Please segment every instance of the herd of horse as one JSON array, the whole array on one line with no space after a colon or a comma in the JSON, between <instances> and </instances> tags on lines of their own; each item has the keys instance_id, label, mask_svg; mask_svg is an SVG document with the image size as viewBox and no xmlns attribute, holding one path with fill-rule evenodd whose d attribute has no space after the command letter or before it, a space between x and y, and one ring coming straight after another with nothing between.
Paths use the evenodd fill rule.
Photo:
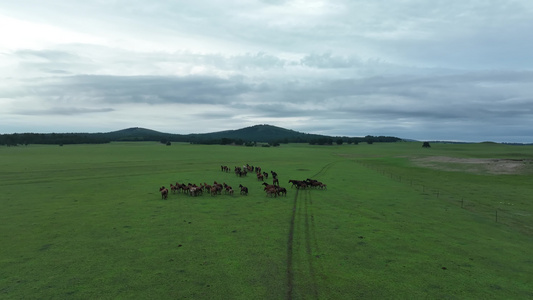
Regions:
<instances>
[{"instance_id":1,"label":"herd of horse","mask_svg":"<svg viewBox=\"0 0 533 300\"><path fill-rule=\"evenodd\" d=\"M170 190L164 186L159 189L162 199L167 199L170 192L174 194L179 193L187 194L190 196L199 196L208 193L212 196L224 194L232 196L236 191L229 185L224 182L220 183L214 180L213 184L208 184L205 182L198 185L189 183L187 184L177 182L174 184L170 183ZM257 180L262 181L263 189L267 197L287 196L287 189L280 186L277 172L271 171L269 172L272 177L272 185L265 182L269 177L269 173L262 171L261 167L256 167L246 164L241 167L235 166L234 171L235 175L240 177L247 176L248 173L255 173ZM312 188L327 189L327 185L319 181L307 178L306 180L289 180L288 182L292 184L291 188L302 189ZM240 195L248 195L249 189L241 184L239 184ZM221 171L229 173L232 169L227 166L221 165Z\"/></svg>"},{"instance_id":2,"label":"herd of horse","mask_svg":"<svg viewBox=\"0 0 533 300\"><path fill-rule=\"evenodd\" d=\"M173 194L180 193L187 194L190 196L198 196L204 194L204 192L209 193L213 196L219 195L223 193L230 195L234 195L234 189L229 185L225 183L219 183L215 182L211 185L204 182L199 185L189 183L187 184L177 182L174 184L170 183L170 190ZM160 189L162 199L167 199L168 197L169 191L164 185ZM241 195L248 195L248 188L244 186L239 185Z\"/></svg>"}]
</instances>

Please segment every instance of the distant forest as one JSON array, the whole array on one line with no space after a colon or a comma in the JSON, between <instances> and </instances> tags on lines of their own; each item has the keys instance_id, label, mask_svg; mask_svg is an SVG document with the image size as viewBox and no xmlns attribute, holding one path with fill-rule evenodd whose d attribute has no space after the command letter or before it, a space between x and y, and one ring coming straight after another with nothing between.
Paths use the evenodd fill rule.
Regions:
<instances>
[{"instance_id":1,"label":"distant forest","mask_svg":"<svg viewBox=\"0 0 533 300\"><path fill-rule=\"evenodd\" d=\"M394 142L401 141L401 138L384 136L346 137L337 137L303 133L269 125L256 125L242 129L200 134L189 134L185 135L164 133L142 128L132 128L106 133L24 133L4 134L0 135L0 145L12 146L34 144L54 144L58 145L79 144L99 144L117 141L154 141L169 145L173 142L183 142L197 144L206 144L237 145L254 146L260 143L269 146L278 146L285 143L308 143L314 145L352 144L382 142Z\"/></svg>"}]
</instances>

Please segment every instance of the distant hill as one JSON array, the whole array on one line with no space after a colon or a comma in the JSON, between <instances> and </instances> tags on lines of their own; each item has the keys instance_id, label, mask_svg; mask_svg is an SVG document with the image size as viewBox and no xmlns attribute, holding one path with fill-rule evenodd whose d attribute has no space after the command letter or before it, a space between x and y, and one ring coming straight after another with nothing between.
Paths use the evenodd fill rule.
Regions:
<instances>
[{"instance_id":1,"label":"distant hill","mask_svg":"<svg viewBox=\"0 0 533 300\"><path fill-rule=\"evenodd\" d=\"M352 143L363 142L394 142L402 140L395 137L375 137L371 136L361 137L337 137L322 135L304 133L271 125L263 124L239 129L200 134L185 134L187 135L165 133L144 128L135 127L106 133L56 133L40 134L32 133L10 134L0 135L0 145L39 144L70 144L93 143L107 143L113 141L157 141L165 143L172 142L186 142L204 144L233 144L268 143L274 144L285 143L306 143L323 145L332 144L340 141Z\"/></svg>"},{"instance_id":2,"label":"distant hill","mask_svg":"<svg viewBox=\"0 0 533 300\"><path fill-rule=\"evenodd\" d=\"M309 134L265 124L266 125L256 125L235 130L229 130L209 133L197 134L187 134L185 135L164 133L148 129L136 127L100 134L104 137L112 141L157 141L164 140L168 141L202 143L219 143L224 139L234 141L239 140L243 142L262 142L266 143L279 142L305 142L311 139L326 138L332 138L324 135Z\"/></svg>"},{"instance_id":3,"label":"distant hill","mask_svg":"<svg viewBox=\"0 0 533 300\"><path fill-rule=\"evenodd\" d=\"M256 125L236 130L230 130L210 133L202 134L192 134L187 136L194 140L198 141L205 140L219 140L224 138L238 140L270 143L271 142L297 142L306 141L310 139L323 138L327 136L304 133L292 130L265 124L266 125Z\"/></svg>"},{"instance_id":4,"label":"distant hill","mask_svg":"<svg viewBox=\"0 0 533 300\"><path fill-rule=\"evenodd\" d=\"M113 141L158 141L162 138L166 138L170 135L164 133L148 129L136 127L132 127L134 128L130 128L101 134L101 136Z\"/></svg>"}]
</instances>

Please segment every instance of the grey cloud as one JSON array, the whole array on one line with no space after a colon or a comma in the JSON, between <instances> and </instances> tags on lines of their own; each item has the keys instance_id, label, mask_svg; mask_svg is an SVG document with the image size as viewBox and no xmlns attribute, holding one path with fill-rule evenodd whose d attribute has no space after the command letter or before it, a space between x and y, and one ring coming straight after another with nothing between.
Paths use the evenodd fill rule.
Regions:
<instances>
[{"instance_id":1,"label":"grey cloud","mask_svg":"<svg viewBox=\"0 0 533 300\"><path fill-rule=\"evenodd\" d=\"M361 65L360 60L354 57L335 56L330 53L325 53L323 54L311 54L306 56L301 60L301 64L306 66L320 68L350 68Z\"/></svg>"},{"instance_id":2,"label":"grey cloud","mask_svg":"<svg viewBox=\"0 0 533 300\"><path fill-rule=\"evenodd\" d=\"M185 61L189 63L192 61L198 64L212 66L224 70L240 70L252 68L263 69L268 69L285 66L287 62L273 55L270 55L263 52L258 52L256 53L248 53L240 55L225 56L221 55L210 54L202 55L204 54L182 53L184 54L177 53L172 56L168 57L168 61Z\"/></svg>"},{"instance_id":3,"label":"grey cloud","mask_svg":"<svg viewBox=\"0 0 533 300\"><path fill-rule=\"evenodd\" d=\"M499 120L503 118L517 118L523 116L532 116L533 99L529 87L533 82L529 79L532 73L522 72L516 74L512 72L497 73L489 72L489 74L458 74L454 76L430 76L420 77L414 76L335 80L316 82L305 85L276 86L277 94L272 103L261 106L261 111L268 112L269 117L278 114L294 116L309 115L319 118L320 115L337 118L350 115L358 117L371 117L387 120L394 120L402 118L423 119L459 119L464 120L477 118ZM295 103L289 110L284 103Z\"/></svg>"},{"instance_id":4,"label":"grey cloud","mask_svg":"<svg viewBox=\"0 0 533 300\"><path fill-rule=\"evenodd\" d=\"M79 60L80 58L78 55L63 51L46 49L48 50L38 50L26 49L22 50L18 50L11 54L25 60L32 60L37 59L48 62L57 62L55 63L64 62L70 62Z\"/></svg>"},{"instance_id":5,"label":"grey cloud","mask_svg":"<svg viewBox=\"0 0 533 300\"><path fill-rule=\"evenodd\" d=\"M74 51L69 49L67 51L55 49L34 50L30 49L24 49L4 54L10 62L14 62L15 69L19 76L24 77L34 77L39 75L48 76L51 74L56 75L63 75L79 73L85 73L92 72L95 68L95 62L90 58Z\"/></svg>"},{"instance_id":6,"label":"grey cloud","mask_svg":"<svg viewBox=\"0 0 533 300\"><path fill-rule=\"evenodd\" d=\"M528 58L533 49L533 42L524 35L533 30L532 8L530 3L523 1L465 1L461 2L433 3L420 4L419 12L409 14L411 22L421 30L421 34L410 38L402 39L386 40L381 43L383 52L388 56L400 55L407 62L419 65L431 65L452 66L456 68L482 69L507 67L520 68L529 68L533 66ZM430 13L424 17L422 13ZM425 5L432 5L431 9Z\"/></svg>"},{"instance_id":7,"label":"grey cloud","mask_svg":"<svg viewBox=\"0 0 533 300\"><path fill-rule=\"evenodd\" d=\"M115 111L111 108L92 108L70 107L53 107L55 108L43 109L23 109L14 111L15 114L26 115L75 115L86 114L105 113Z\"/></svg>"},{"instance_id":8,"label":"grey cloud","mask_svg":"<svg viewBox=\"0 0 533 300\"><path fill-rule=\"evenodd\" d=\"M282 69L291 62L274 55L259 51L240 54L227 55L219 53L198 53L187 51L178 51L169 53L131 52L119 49L101 46L74 44L76 45L59 46L57 50L23 50L6 54L11 61L19 61L18 66L21 72L40 70L46 74L53 70L60 70L74 74L95 74L112 71L118 75L133 73L165 75L175 73L177 69L189 70L199 67L204 67L212 71L228 71L233 73L275 69Z\"/></svg>"},{"instance_id":9,"label":"grey cloud","mask_svg":"<svg viewBox=\"0 0 533 300\"><path fill-rule=\"evenodd\" d=\"M279 5L289 2L289 0L261 0L259 1L267 4L275 5Z\"/></svg>"},{"instance_id":10,"label":"grey cloud","mask_svg":"<svg viewBox=\"0 0 533 300\"><path fill-rule=\"evenodd\" d=\"M197 76L182 77L160 76L70 76L59 78L53 82L35 83L29 84L33 95L46 98L53 102L66 103L87 101L101 103L138 103L159 104L170 103L221 104L255 110L261 115L274 117L279 116L327 115L327 113L369 115L390 119L392 115L414 118L467 118L472 117L487 118L494 117L531 115L532 98L530 90L532 74L528 72L489 72L487 73L463 74L443 76L429 76L377 77L357 79L304 80L284 82L277 81L253 83L244 77L239 77L224 79L215 77Z\"/></svg>"},{"instance_id":11,"label":"grey cloud","mask_svg":"<svg viewBox=\"0 0 533 300\"><path fill-rule=\"evenodd\" d=\"M299 117L306 116L310 115L308 111L304 106L291 105L291 103L273 101L269 103L260 103L256 105L248 105L244 104L240 106L241 109L245 109L251 114L257 117L268 118L276 118Z\"/></svg>"},{"instance_id":12,"label":"grey cloud","mask_svg":"<svg viewBox=\"0 0 533 300\"><path fill-rule=\"evenodd\" d=\"M51 69L53 70L49 69L44 69L43 72L44 72L52 74L60 74L58 75L65 74L63 75L73 74L70 72L65 70Z\"/></svg>"},{"instance_id":13,"label":"grey cloud","mask_svg":"<svg viewBox=\"0 0 533 300\"><path fill-rule=\"evenodd\" d=\"M229 114L221 112L219 113L208 113L198 112L200 113L195 113L195 117L196 116L200 118L210 120L216 119L218 120L223 119L227 119Z\"/></svg>"},{"instance_id":14,"label":"grey cloud","mask_svg":"<svg viewBox=\"0 0 533 300\"><path fill-rule=\"evenodd\" d=\"M57 97L74 101L96 101L102 103L147 103L151 104L166 103L185 103L208 104L225 103L246 92L251 88L237 80L233 81L212 77L193 76L189 77L149 76L122 76L81 75L59 78L53 83L43 85L36 84L31 86L33 93L53 99Z\"/></svg>"}]
</instances>

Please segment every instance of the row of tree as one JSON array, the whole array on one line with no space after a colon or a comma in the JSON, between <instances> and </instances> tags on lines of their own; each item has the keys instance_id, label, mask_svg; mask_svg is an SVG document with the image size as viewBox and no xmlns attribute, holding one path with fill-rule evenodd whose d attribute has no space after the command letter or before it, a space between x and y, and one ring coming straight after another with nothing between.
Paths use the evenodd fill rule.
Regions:
<instances>
[{"instance_id":1,"label":"row of tree","mask_svg":"<svg viewBox=\"0 0 533 300\"><path fill-rule=\"evenodd\" d=\"M397 142L402 140L400 138L384 136L372 136L368 135L363 138L356 138L358 137L352 138L348 137L330 138L325 137L311 140L308 144L315 145L332 145L334 144L341 145L345 143L350 144L354 144L356 145L360 143L366 143L371 144L375 142Z\"/></svg>"},{"instance_id":2,"label":"row of tree","mask_svg":"<svg viewBox=\"0 0 533 300\"><path fill-rule=\"evenodd\" d=\"M54 144L58 145L71 144L99 144L112 142L111 140L103 136L96 134L72 133L52 133L48 134L30 133L22 133L20 134L17 133L13 134L4 134L0 135L0 145L12 146L34 144Z\"/></svg>"},{"instance_id":3,"label":"row of tree","mask_svg":"<svg viewBox=\"0 0 533 300\"><path fill-rule=\"evenodd\" d=\"M101 133L49 133L45 134L39 133L16 133L14 134L4 134L0 135L0 145L14 146L18 145L39 144L55 144L59 145L74 144L95 144L108 143L112 141L154 141L163 143L169 145L173 142L187 142L195 144L209 144L232 145L256 146L258 142L239 138L199 138L196 136L191 136L187 138L183 136L177 136L145 135L122 137L116 137ZM396 137L372 136L368 136L359 138L347 137L318 137L310 135L308 139L300 137L286 138L270 141L262 145L275 146L290 143L308 143L312 145L355 144L365 142L370 144L374 142L396 142L402 140Z\"/></svg>"}]
</instances>

